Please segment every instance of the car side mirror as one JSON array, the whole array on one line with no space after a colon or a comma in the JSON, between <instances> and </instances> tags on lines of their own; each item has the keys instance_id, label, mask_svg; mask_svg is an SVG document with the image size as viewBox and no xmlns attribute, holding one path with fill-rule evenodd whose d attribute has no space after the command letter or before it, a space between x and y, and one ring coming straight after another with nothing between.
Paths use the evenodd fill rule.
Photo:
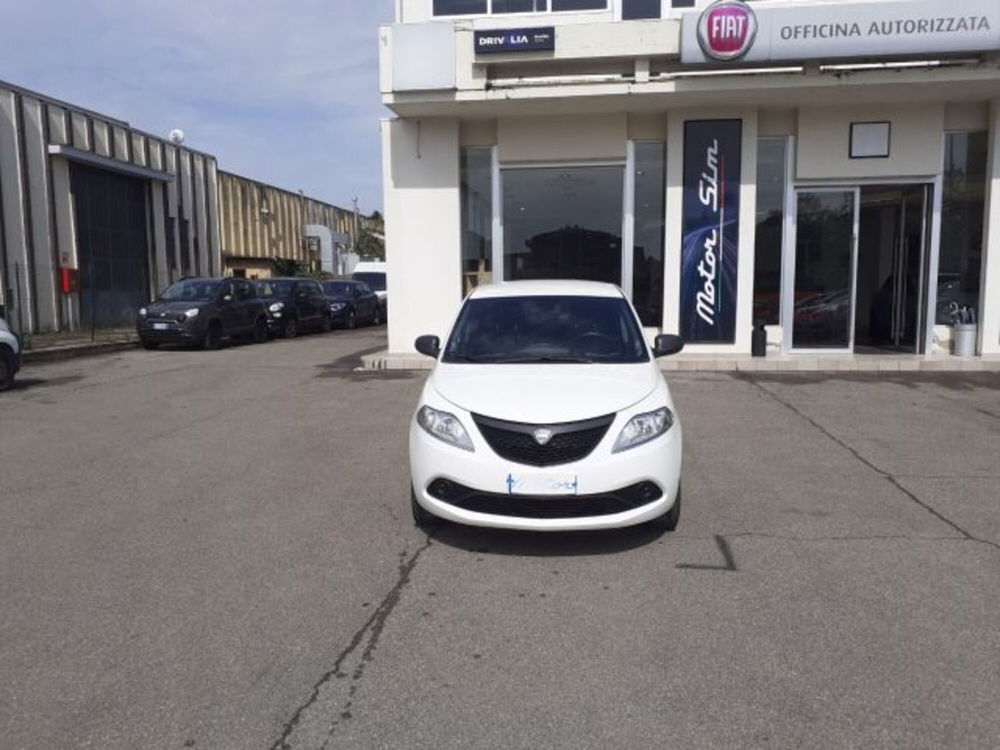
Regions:
<instances>
[{"instance_id":1,"label":"car side mirror","mask_svg":"<svg viewBox=\"0 0 1000 750\"><path fill-rule=\"evenodd\" d=\"M680 336L671 334L664 334L656 336L653 352L654 356L658 358L675 354L683 350L684 346L684 341Z\"/></svg>"},{"instance_id":2,"label":"car side mirror","mask_svg":"<svg viewBox=\"0 0 1000 750\"><path fill-rule=\"evenodd\" d=\"M440 340L437 336L431 335L424 335L417 338L415 342L415 347L418 352L425 355L436 359L440 353Z\"/></svg>"}]
</instances>

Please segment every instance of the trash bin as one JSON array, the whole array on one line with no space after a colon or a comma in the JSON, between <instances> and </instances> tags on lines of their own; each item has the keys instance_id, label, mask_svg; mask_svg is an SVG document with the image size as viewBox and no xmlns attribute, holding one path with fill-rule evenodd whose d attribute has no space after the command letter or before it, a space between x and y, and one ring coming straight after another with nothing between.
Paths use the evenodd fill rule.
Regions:
<instances>
[{"instance_id":1,"label":"trash bin","mask_svg":"<svg viewBox=\"0 0 1000 750\"><path fill-rule=\"evenodd\" d=\"M963 357L974 357L976 352L977 326L974 322L970 324L955 324L953 328L953 355Z\"/></svg>"}]
</instances>

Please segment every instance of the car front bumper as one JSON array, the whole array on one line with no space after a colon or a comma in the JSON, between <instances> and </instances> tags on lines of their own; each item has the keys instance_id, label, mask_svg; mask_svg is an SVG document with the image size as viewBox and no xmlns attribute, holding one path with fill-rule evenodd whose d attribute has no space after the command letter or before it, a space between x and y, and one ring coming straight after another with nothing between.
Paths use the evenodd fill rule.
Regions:
<instances>
[{"instance_id":1,"label":"car front bumper","mask_svg":"<svg viewBox=\"0 0 1000 750\"><path fill-rule=\"evenodd\" d=\"M180 323L173 321L146 320L140 321L137 327L137 332L142 342L163 343L196 343L201 341L205 334L203 326L193 322ZM157 330L154 325L168 326Z\"/></svg>"},{"instance_id":2,"label":"car front bumper","mask_svg":"<svg viewBox=\"0 0 1000 750\"><path fill-rule=\"evenodd\" d=\"M427 511L441 518L466 525L536 531L561 531L623 528L656 519L669 511L676 501L680 487L682 434L679 420L664 434L645 444L620 453L610 452L615 440L632 413L625 416L619 414L602 440L588 457L572 463L547 467L537 467L517 464L497 456L482 437L466 413L459 416L473 440L476 450L472 452L459 449L429 435L413 419L409 436L411 479L417 502ZM533 480L552 476L571 477L576 493L560 495L520 495L509 491L508 477ZM651 482L659 490L659 498L619 512L601 512L594 515L580 515L588 506L611 511L616 505L601 500L610 496L622 496L628 489ZM439 479L458 485L461 494L474 493L474 503L463 500L452 503L432 495L432 486ZM559 517L558 507L568 508L568 516ZM516 515L521 507L530 508L529 515ZM509 510L502 505L505 496L510 502ZM503 509L503 513L481 511ZM554 507L546 509L547 500Z\"/></svg>"}]
</instances>

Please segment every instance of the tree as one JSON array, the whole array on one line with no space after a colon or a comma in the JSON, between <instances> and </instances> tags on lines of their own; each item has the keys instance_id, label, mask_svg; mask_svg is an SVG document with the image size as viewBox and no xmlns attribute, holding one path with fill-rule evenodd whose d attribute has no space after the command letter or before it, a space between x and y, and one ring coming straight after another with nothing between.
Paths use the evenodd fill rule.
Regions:
<instances>
[{"instance_id":1,"label":"tree","mask_svg":"<svg viewBox=\"0 0 1000 750\"><path fill-rule=\"evenodd\" d=\"M360 230L355 249L360 257L370 259L385 260L384 221L379 212L375 210Z\"/></svg>"}]
</instances>

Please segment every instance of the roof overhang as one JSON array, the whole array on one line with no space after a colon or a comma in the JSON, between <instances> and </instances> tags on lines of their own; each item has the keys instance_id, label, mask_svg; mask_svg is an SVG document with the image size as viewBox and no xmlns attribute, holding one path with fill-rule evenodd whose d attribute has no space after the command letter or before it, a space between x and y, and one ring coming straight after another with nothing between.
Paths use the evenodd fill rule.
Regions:
<instances>
[{"instance_id":1,"label":"roof overhang","mask_svg":"<svg viewBox=\"0 0 1000 750\"><path fill-rule=\"evenodd\" d=\"M98 155L91 152L64 145L49 145L48 150L50 155L63 157L69 160L143 179L170 182L174 180L175 176L167 172L137 165L111 158Z\"/></svg>"}]
</instances>

